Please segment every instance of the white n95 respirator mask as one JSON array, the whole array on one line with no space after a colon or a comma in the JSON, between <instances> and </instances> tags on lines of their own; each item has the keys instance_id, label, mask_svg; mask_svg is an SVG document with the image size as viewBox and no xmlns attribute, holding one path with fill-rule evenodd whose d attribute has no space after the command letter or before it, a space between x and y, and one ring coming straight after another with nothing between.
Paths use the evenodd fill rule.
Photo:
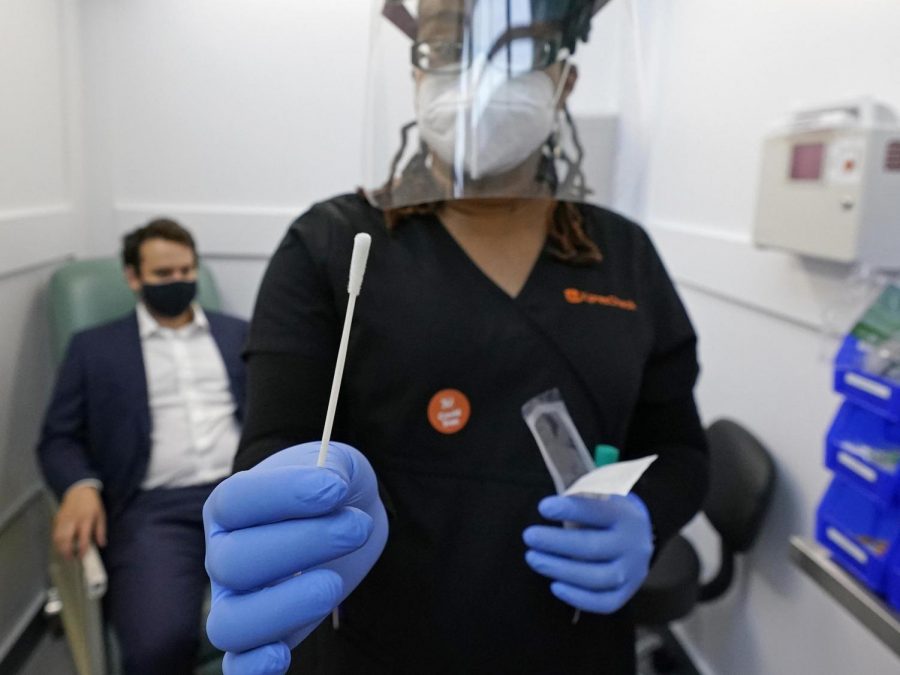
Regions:
<instances>
[{"instance_id":1,"label":"white n95 respirator mask","mask_svg":"<svg viewBox=\"0 0 900 675\"><path fill-rule=\"evenodd\" d=\"M474 180L502 174L520 165L546 142L554 128L556 116L557 87L551 77L542 71L532 71L513 78L499 78L495 81L488 75L473 89L466 89L458 74L427 73L423 75L418 87L416 101L418 127L422 140L446 164L465 168L466 173Z\"/></svg>"}]
</instances>

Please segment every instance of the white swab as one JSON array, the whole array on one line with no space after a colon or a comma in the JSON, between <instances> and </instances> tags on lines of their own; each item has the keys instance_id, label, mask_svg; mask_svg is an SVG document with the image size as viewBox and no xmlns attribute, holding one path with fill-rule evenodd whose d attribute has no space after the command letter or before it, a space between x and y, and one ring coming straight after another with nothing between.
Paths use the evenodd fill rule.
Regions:
<instances>
[{"instance_id":1,"label":"white swab","mask_svg":"<svg viewBox=\"0 0 900 675\"><path fill-rule=\"evenodd\" d=\"M319 467L323 467L327 459L329 441L331 436L346 358L350 331L356 300L359 295L365 271L371 243L371 236L364 233L355 235L350 267L348 287L349 299L335 369L331 391L317 464Z\"/></svg>"}]
</instances>

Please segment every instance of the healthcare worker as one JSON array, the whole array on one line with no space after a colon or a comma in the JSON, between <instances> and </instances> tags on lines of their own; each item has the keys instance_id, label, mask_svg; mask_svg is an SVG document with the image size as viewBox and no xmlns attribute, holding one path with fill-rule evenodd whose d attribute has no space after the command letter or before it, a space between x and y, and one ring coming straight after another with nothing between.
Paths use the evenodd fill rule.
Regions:
<instances>
[{"instance_id":1,"label":"healthcare worker","mask_svg":"<svg viewBox=\"0 0 900 675\"><path fill-rule=\"evenodd\" d=\"M634 671L634 637L627 604L647 574L652 555L698 511L706 488L707 456L693 395L698 369L693 328L651 241L639 227L611 211L585 204L589 188L576 132L565 105L579 78L570 58L604 2L592 0L382 0L373 55L371 134L366 163L377 177L362 191L321 202L293 223L270 263L259 294L247 350L248 412L234 474L215 489L204 510L213 601L207 629L214 644L227 651L226 673L284 673L292 657L295 671L326 674L627 673ZM523 403L552 388L559 390L587 444L616 445L626 459L660 456L628 496L605 499L552 496L554 486L521 413ZM326 468L315 468L345 308L352 241L360 231L372 236L371 255L354 322L334 438Z\"/></svg>"}]
</instances>

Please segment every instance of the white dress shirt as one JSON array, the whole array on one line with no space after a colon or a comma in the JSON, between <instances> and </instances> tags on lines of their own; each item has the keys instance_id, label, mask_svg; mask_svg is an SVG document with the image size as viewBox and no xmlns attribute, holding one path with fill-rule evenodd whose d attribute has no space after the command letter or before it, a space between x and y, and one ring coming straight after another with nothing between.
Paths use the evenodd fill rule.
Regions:
<instances>
[{"instance_id":1,"label":"white dress shirt","mask_svg":"<svg viewBox=\"0 0 900 675\"><path fill-rule=\"evenodd\" d=\"M210 332L208 320L199 305L193 304L194 317L191 323L177 329L161 327L141 302L136 308L148 391L148 398L151 420L151 453L142 489L182 487L210 483L229 475L241 432L235 416L236 408L223 358Z\"/></svg>"}]
</instances>

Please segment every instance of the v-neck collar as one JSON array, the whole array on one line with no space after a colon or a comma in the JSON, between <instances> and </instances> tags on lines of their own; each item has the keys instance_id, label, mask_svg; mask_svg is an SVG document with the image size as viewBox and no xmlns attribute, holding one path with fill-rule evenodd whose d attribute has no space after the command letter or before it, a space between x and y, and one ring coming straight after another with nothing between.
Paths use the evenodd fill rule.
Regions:
<instances>
[{"instance_id":1,"label":"v-neck collar","mask_svg":"<svg viewBox=\"0 0 900 675\"><path fill-rule=\"evenodd\" d=\"M481 285L489 287L493 293L497 294L509 302L518 304L526 297L531 287L536 283L535 279L544 263L547 256L547 241L546 237L539 253L527 275L525 281L517 295L512 295L508 293L482 270L448 229L436 214L429 214L432 226L438 231L438 236L444 239L457 257L463 260L463 266L469 270L469 275L478 280Z\"/></svg>"}]
</instances>

